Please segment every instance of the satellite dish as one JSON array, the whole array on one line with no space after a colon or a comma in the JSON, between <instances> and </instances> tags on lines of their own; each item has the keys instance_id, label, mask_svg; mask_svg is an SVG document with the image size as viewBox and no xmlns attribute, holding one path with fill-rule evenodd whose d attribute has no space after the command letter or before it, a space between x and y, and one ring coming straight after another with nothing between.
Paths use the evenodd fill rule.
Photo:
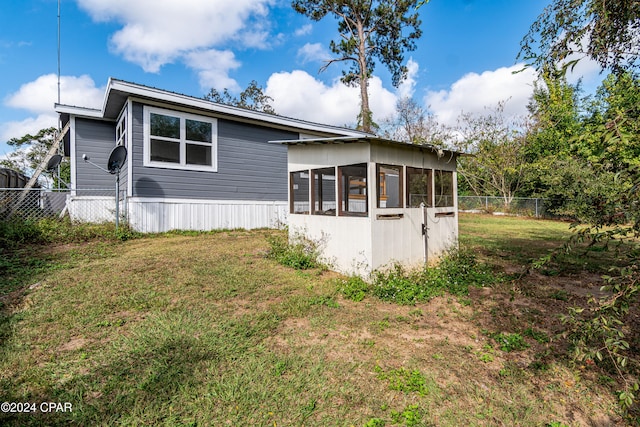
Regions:
<instances>
[{"instance_id":1,"label":"satellite dish","mask_svg":"<svg viewBox=\"0 0 640 427\"><path fill-rule=\"evenodd\" d=\"M56 154L51 157L46 166L46 170L50 172L56 169L61 162L63 157L59 154Z\"/></svg>"},{"instance_id":2,"label":"satellite dish","mask_svg":"<svg viewBox=\"0 0 640 427\"><path fill-rule=\"evenodd\" d=\"M107 163L107 169L110 174L115 174L119 173L125 161L127 156L127 152L126 147L121 145L117 146L112 150Z\"/></svg>"}]
</instances>

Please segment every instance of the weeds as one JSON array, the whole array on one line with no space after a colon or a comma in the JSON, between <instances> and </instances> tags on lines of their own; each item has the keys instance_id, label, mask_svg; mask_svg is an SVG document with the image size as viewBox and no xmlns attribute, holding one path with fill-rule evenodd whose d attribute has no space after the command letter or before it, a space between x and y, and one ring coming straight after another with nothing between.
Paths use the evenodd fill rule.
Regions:
<instances>
[{"instance_id":1,"label":"weeds","mask_svg":"<svg viewBox=\"0 0 640 427\"><path fill-rule=\"evenodd\" d=\"M371 418L362 426L365 427L383 427L385 426L385 422L382 419L378 418Z\"/></svg>"},{"instance_id":2,"label":"weeds","mask_svg":"<svg viewBox=\"0 0 640 427\"><path fill-rule=\"evenodd\" d=\"M121 225L116 231L114 223L91 224L87 223L74 223L68 217L62 220L47 218L36 220L15 218L7 221L0 221L0 249L13 250L28 244L42 244L55 243L59 244L85 242L98 239L107 240L116 240L125 241L141 235L125 225Z\"/></svg>"},{"instance_id":3,"label":"weeds","mask_svg":"<svg viewBox=\"0 0 640 427\"><path fill-rule=\"evenodd\" d=\"M294 242L290 242L288 238L281 234L273 234L266 237L270 247L266 257L275 260L282 265L296 269L303 270L317 268L324 268L323 264L318 260L319 254L316 243L302 237L298 237Z\"/></svg>"},{"instance_id":4,"label":"weeds","mask_svg":"<svg viewBox=\"0 0 640 427\"><path fill-rule=\"evenodd\" d=\"M416 392L421 396L426 396L431 391L426 378L419 370L408 370L403 367L385 372L380 366L376 366L374 369L379 379L388 381L389 385L389 389L399 391L406 393Z\"/></svg>"},{"instance_id":5,"label":"weeds","mask_svg":"<svg viewBox=\"0 0 640 427\"><path fill-rule=\"evenodd\" d=\"M404 305L412 305L418 302L424 302L448 292L453 295L460 296L468 295L469 287L474 286L486 286L496 282L499 278L485 265L478 264L473 254L467 251L457 250L447 254L437 266L425 268L421 270L407 272L403 267L398 264L394 265L392 269L386 272L375 272L373 278L372 293L382 300Z\"/></svg>"},{"instance_id":6,"label":"weeds","mask_svg":"<svg viewBox=\"0 0 640 427\"><path fill-rule=\"evenodd\" d=\"M414 404L408 406L401 412L391 410L391 417L393 422L397 424L403 424L408 427L413 427L417 426L422 425L422 420L425 414L419 407L420 406Z\"/></svg>"},{"instance_id":7,"label":"weeds","mask_svg":"<svg viewBox=\"0 0 640 427\"><path fill-rule=\"evenodd\" d=\"M550 339L547 334L538 330L532 328L532 327L528 327L523 333L523 335L531 338L541 344L549 343Z\"/></svg>"},{"instance_id":8,"label":"weeds","mask_svg":"<svg viewBox=\"0 0 640 427\"><path fill-rule=\"evenodd\" d=\"M494 340L497 342L501 350L506 352L519 351L523 350L529 347L529 345L521 334L517 333L499 333L493 335Z\"/></svg>"},{"instance_id":9,"label":"weeds","mask_svg":"<svg viewBox=\"0 0 640 427\"><path fill-rule=\"evenodd\" d=\"M341 294L346 298L353 301L358 302L363 300L370 289L370 285L366 283L363 279L357 276L351 276L346 279L342 279L338 280L338 289Z\"/></svg>"},{"instance_id":10,"label":"weeds","mask_svg":"<svg viewBox=\"0 0 640 427\"><path fill-rule=\"evenodd\" d=\"M339 304L330 296L325 295L323 296L318 296L311 299L310 304L311 305L315 305L326 306L332 308L339 308Z\"/></svg>"}]
</instances>

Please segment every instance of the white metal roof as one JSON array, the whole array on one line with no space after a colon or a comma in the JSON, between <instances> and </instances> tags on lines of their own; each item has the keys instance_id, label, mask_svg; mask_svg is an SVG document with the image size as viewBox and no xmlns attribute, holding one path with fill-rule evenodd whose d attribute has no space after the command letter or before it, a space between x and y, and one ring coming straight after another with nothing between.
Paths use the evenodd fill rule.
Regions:
<instances>
[{"instance_id":1,"label":"white metal roof","mask_svg":"<svg viewBox=\"0 0 640 427\"><path fill-rule=\"evenodd\" d=\"M264 124L303 131L355 137L375 136L368 133L352 129L318 123L245 109L223 104L215 103L208 100L116 79L110 78L106 89L102 109L97 109L59 104L54 105L57 113L68 114L91 118L116 120L125 102L129 97L154 101L176 106L188 107L222 116L226 116L248 122L259 124Z\"/></svg>"},{"instance_id":2,"label":"white metal roof","mask_svg":"<svg viewBox=\"0 0 640 427\"><path fill-rule=\"evenodd\" d=\"M369 143L398 146L423 150L425 149L430 150L438 154L439 157L446 153L447 154L462 155L462 152L440 148L430 144L414 144L406 142L392 140L375 136L346 136L342 137L313 138L294 140L281 140L269 141L269 143L291 145L323 145L357 143Z\"/></svg>"}]
</instances>

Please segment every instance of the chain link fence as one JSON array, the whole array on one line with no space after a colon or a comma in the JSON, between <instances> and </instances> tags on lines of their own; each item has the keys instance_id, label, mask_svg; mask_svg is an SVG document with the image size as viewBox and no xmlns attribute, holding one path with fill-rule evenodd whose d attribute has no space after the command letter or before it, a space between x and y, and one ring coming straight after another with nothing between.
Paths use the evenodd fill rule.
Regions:
<instances>
[{"instance_id":1,"label":"chain link fence","mask_svg":"<svg viewBox=\"0 0 640 427\"><path fill-rule=\"evenodd\" d=\"M0 188L0 221L5 221L13 218L32 219L36 220L46 218L63 218L67 215L72 221L98 223L115 221L115 189L56 190L35 188L26 190L19 188ZM537 198L513 198L510 203L506 204L504 198L491 196L458 196L458 207L460 211L467 212L500 213L536 217L554 217L552 213L547 213L545 206L545 199ZM126 191L120 191L120 201L119 212L121 221L126 221L127 204Z\"/></svg>"},{"instance_id":2,"label":"chain link fence","mask_svg":"<svg viewBox=\"0 0 640 427\"><path fill-rule=\"evenodd\" d=\"M16 218L36 220L47 218L63 218L67 216L73 221L98 223L115 221L115 189L86 189L70 191L66 190L7 188L0 190L0 222ZM126 220L126 195L125 191L120 191L120 210L121 220Z\"/></svg>"},{"instance_id":3,"label":"chain link fence","mask_svg":"<svg viewBox=\"0 0 640 427\"><path fill-rule=\"evenodd\" d=\"M541 218L550 216L545 208L546 200L541 198L513 198L508 204L503 197L489 196L458 196L458 207L460 211L467 212L500 213L513 215L528 216Z\"/></svg>"}]
</instances>

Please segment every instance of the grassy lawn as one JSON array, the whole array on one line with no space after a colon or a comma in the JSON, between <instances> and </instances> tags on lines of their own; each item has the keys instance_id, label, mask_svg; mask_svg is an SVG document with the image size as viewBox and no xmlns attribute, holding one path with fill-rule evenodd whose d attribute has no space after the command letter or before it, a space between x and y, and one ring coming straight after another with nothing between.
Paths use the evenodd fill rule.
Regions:
<instances>
[{"instance_id":1,"label":"grassy lawn","mask_svg":"<svg viewBox=\"0 0 640 427\"><path fill-rule=\"evenodd\" d=\"M187 235L178 233L144 237L123 242L107 240L31 249L22 258L26 264L6 263L0 297L0 395L3 402L36 402L38 414L0 414L0 425L112 425L383 426L495 426L625 425L617 414L613 380L594 367L573 365L557 335L563 328L557 316L599 288L599 274L611 261L622 262L620 255L577 253L543 270L525 274L527 263L561 244L570 234L567 223L465 215L460 220L461 247L471 249L503 279L489 288L473 288L467 297L440 296L426 303L404 306L383 302L370 295L356 303L338 293L337 274L317 269L296 271L265 257L268 236L281 231L233 231ZM70 402L73 411L42 414L40 402Z\"/></svg>"}]
</instances>

